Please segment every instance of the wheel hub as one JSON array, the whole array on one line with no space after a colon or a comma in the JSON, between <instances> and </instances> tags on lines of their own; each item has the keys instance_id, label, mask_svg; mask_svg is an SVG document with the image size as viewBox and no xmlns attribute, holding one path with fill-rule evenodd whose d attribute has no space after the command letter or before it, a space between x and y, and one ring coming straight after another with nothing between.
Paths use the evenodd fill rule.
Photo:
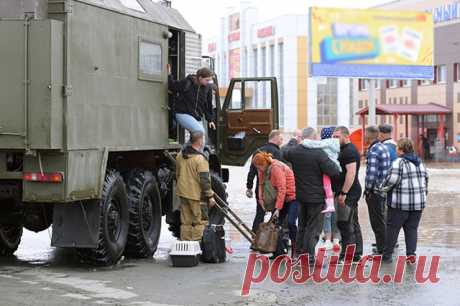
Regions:
<instances>
[{"instance_id":1,"label":"wheel hub","mask_svg":"<svg viewBox=\"0 0 460 306\"><path fill-rule=\"evenodd\" d=\"M118 203L114 202L111 202L108 209L108 230L110 237L113 242L115 242L118 240L121 230L121 216L119 207Z\"/></svg>"},{"instance_id":2,"label":"wheel hub","mask_svg":"<svg viewBox=\"0 0 460 306\"><path fill-rule=\"evenodd\" d=\"M149 232L152 228L153 224L153 206L152 201L150 197L145 197L143 201L142 212L142 225L143 229L145 232Z\"/></svg>"}]
</instances>

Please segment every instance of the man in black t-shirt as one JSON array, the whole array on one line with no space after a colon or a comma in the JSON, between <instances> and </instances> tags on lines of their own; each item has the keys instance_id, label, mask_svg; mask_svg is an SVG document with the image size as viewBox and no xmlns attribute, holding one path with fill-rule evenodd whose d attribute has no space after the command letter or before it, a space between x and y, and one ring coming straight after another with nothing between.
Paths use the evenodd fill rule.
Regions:
<instances>
[{"instance_id":1,"label":"man in black t-shirt","mask_svg":"<svg viewBox=\"0 0 460 306\"><path fill-rule=\"evenodd\" d=\"M355 254L353 260L358 261L361 257L363 253L363 243L361 230L358 218L358 202L362 193L362 189L359 181L360 155L357 149L350 141L350 134L348 128L339 125L334 132L333 137L339 139L341 147L341 151L339 155L339 160L342 170L341 174L334 180L334 189L338 203L338 216L337 225L340 231L342 238L342 249L341 258L344 258L347 245L356 245Z\"/></svg>"}]
</instances>

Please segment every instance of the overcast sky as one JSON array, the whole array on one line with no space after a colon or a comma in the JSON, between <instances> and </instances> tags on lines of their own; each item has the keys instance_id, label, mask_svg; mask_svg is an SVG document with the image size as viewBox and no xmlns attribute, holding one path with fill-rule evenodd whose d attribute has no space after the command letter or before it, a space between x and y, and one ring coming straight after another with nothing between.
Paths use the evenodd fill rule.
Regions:
<instances>
[{"instance_id":1,"label":"overcast sky","mask_svg":"<svg viewBox=\"0 0 460 306\"><path fill-rule=\"evenodd\" d=\"M202 34L205 40L218 35L219 22L220 17L224 16L227 8L233 6L238 7L241 2L237 0L172 0L172 6L180 11L186 19L198 33ZM365 8L391 1L389 0L298 0L252 0L253 5L259 8L259 21L264 21L268 19L287 14L307 14L309 6L345 7L352 8Z\"/></svg>"}]
</instances>

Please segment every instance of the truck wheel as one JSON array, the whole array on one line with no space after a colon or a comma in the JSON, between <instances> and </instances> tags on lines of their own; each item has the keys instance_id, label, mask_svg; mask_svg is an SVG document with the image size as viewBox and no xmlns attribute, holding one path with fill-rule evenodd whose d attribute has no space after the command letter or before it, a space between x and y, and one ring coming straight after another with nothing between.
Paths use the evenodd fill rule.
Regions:
<instances>
[{"instance_id":1,"label":"truck wheel","mask_svg":"<svg viewBox=\"0 0 460 306\"><path fill-rule=\"evenodd\" d=\"M160 236L162 212L161 205L161 198L156 179L151 172L140 170L133 170L129 175L127 186L128 191L129 209L130 220L129 221L129 230L127 246L125 252L127 256L137 258L151 258L157 249Z\"/></svg>"},{"instance_id":2,"label":"truck wheel","mask_svg":"<svg viewBox=\"0 0 460 306\"><path fill-rule=\"evenodd\" d=\"M227 198L226 186L225 184L217 173L211 171L211 184L212 188L217 195L226 202ZM167 222L169 225L169 229L174 237L180 238L180 211L169 212L167 218ZM216 207L212 210L217 209Z\"/></svg>"},{"instance_id":3,"label":"truck wheel","mask_svg":"<svg viewBox=\"0 0 460 306\"><path fill-rule=\"evenodd\" d=\"M20 243L23 230L22 226L18 225L0 225L0 256L10 256L17 250Z\"/></svg>"},{"instance_id":4,"label":"truck wheel","mask_svg":"<svg viewBox=\"0 0 460 306\"><path fill-rule=\"evenodd\" d=\"M124 182L120 174L116 171L110 171L106 176L104 184L102 197L99 204L101 209L99 235L97 248L93 249L78 249L78 252L83 261L96 265L105 266L116 264L119 260L124 252L127 241L129 222L128 199Z\"/></svg>"}]
</instances>

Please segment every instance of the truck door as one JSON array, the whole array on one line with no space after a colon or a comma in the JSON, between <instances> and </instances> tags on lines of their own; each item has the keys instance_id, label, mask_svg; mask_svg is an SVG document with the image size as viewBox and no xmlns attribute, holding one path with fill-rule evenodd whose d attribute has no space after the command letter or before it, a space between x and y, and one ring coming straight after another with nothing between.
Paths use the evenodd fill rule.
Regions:
<instances>
[{"instance_id":1,"label":"truck door","mask_svg":"<svg viewBox=\"0 0 460 306\"><path fill-rule=\"evenodd\" d=\"M231 80L227 92L221 111L219 112L218 137L219 143L218 152L223 165L243 166L245 163L258 148L267 143L270 131L278 128L278 94L276 77L262 77L260 78L236 78Z\"/></svg>"}]
</instances>

